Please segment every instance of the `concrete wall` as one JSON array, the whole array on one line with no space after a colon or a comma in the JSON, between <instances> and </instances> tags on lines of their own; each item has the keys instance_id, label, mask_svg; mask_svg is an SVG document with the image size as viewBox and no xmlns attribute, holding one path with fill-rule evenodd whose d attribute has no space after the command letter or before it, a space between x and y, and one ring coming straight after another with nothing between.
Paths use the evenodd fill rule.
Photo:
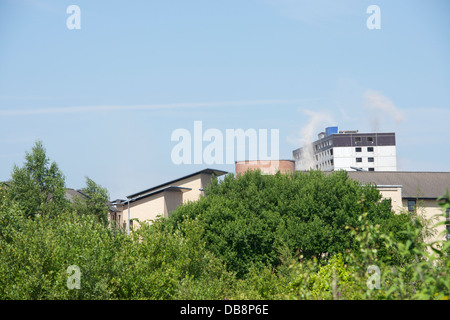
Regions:
<instances>
[{"instance_id":1,"label":"concrete wall","mask_svg":"<svg viewBox=\"0 0 450 320\"><path fill-rule=\"evenodd\" d=\"M140 222L156 219L158 215L167 216L165 201L164 192L163 192L130 203L130 219L138 218ZM125 217L125 222L127 222L128 216L127 207L125 207L124 215Z\"/></svg>"},{"instance_id":2,"label":"concrete wall","mask_svg":"<svg viewBox=\"0 0 450 320\"><path fill-rule=\"evenodd\" d=\"M400 187L391 186L387 187L377 187L381 194L384 199L391 199L391 203L392 209L393 210L398 213L405 209L404 204L402 198L402 188Z\"/></svg>"},{"instance_id":3,"label":"concrete wall","mask_svg":"<svg viewBox=\"0 0 450 320\"><path fill-rule=\"evenodd\" d=\"M164 191L165 204L165 208L164 213L165 211L165 216L168 217L173 210L174 210L183 203L183 194L182 192L170 191L166 191L165 193Z\"/></svg>"},{"instance_id":4,"label":"concrete wall","mask_svg":"<svg viewBox=\"0 0 450 320\"><path fill-rule=\"evenodd\" d=\"M367 152L367 147L363 146L361 148L361 152L356 152L356 147L352 146L352 147L333 147L334 165L335 170L343 169L346 170L354 170L349 167L357 167L365 169L371 168L375 168L375 171L397 171L396 150L396 146L374 146L374 152ZM374 157L374 162L368 162L369 157ZM356 162L356 158L362 158L362 162Z\"/></svg>"}]
</instances>

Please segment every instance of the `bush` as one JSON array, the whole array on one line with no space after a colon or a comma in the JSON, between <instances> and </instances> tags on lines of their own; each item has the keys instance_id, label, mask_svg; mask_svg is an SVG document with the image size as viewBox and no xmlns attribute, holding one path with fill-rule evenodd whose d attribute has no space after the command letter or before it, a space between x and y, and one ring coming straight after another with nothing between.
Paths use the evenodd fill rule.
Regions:
<instances>
[{"instance_id":1,"label":"bush","mask_svg":"<svg viewBox=\"0 0 450 320\"><path fill-rule=\"evenodd\" d=\"M110 272L115 252L115 245L122 241L123 236L102 226L91 216L82 216L69 212L64 212L54 217L36 215L33 219L25 217L19 209L13 207L0 209L0 219L2 223L2 230L0 240L0 299L107 299L112 297L112 293L108 289L108 283L111 276ZM70 290L67 286L67 268L72 265L79 266L81 273L81 290Z\"/></svg>"}]
</instances>

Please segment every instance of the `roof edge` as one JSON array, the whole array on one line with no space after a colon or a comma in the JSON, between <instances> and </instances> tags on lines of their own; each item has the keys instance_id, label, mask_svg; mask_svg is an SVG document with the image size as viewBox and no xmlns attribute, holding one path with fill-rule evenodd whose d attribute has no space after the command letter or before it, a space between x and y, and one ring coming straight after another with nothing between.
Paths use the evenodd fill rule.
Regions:
<instances>
[{"instance_id":1,"label":"roof edge","mask_svg":"<svg viewBox=\"0 0 450 320\"><path fill-rule=\"evenodd\" d=\"M169 185L175 182L200 174L204 173L207 174L216 174L214 175L219 176L229 173L227 172L222 170L207 168L202 170L201 170L181 177L164 183L158 185L126 196L127 199L134 198L137 196L143 196L148 193L154 190L156 190L164 186Z\"/></svg>"}]
</instances>

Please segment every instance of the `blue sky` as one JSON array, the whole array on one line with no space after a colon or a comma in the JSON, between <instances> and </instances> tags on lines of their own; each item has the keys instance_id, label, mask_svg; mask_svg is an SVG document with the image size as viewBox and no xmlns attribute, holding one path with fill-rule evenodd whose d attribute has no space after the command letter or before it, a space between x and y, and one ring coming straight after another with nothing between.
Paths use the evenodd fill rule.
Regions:
<instances>
[{"instance_id":1,"label":"blue sky","mask_svg":"<svg viewBox=\"0 0 450 320\"><path fill-rule=\"evenodd\" d=\"M205 129L279 129L280 158L291 159L293 150L299 147L305 128L313 128L315 135L327 125L337 125L340 129L397 133L398 169L406 171L450 171L449 125L450 121L450 2L443 0L349 1L258 0L86 1L0 0L0 181L9 179L13 164L22 165L25 151L29 151L37 138L42 140L52 161L56 161L65 175L67 187L82 188L87 176L108 189L112 200L207 167L234 172L234 165L174 165L170 154L176 143L171 141L171 133L179 127L193 131L194 121L201 120ZM68 30L66 8L73 3L81 8L81 30ZM368 5L378 5L381 13L381 29L369 30L366 25Z\"/></svg>"}]
</instances>

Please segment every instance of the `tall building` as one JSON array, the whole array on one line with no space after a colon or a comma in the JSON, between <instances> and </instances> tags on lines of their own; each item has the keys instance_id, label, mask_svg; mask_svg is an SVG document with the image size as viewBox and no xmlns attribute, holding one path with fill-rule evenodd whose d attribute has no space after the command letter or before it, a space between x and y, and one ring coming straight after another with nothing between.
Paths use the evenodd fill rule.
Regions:
<instances>
[{"instance_id":1,"label":"tall building","mask_svg":"<svg viewBox=\"0 0 450 320\"><path fill-rule=\"evenodd\" d=\"M295 163L295 170L300 170L319 169L325 171L341 170L352 171L395 171L397 170L395 133L359 133L357 130L353 131L339 131L337 127L329 127L323 132L319 133L317 140L307 145L293 151L293 156Z\"/></svg>"}]
</instances>

